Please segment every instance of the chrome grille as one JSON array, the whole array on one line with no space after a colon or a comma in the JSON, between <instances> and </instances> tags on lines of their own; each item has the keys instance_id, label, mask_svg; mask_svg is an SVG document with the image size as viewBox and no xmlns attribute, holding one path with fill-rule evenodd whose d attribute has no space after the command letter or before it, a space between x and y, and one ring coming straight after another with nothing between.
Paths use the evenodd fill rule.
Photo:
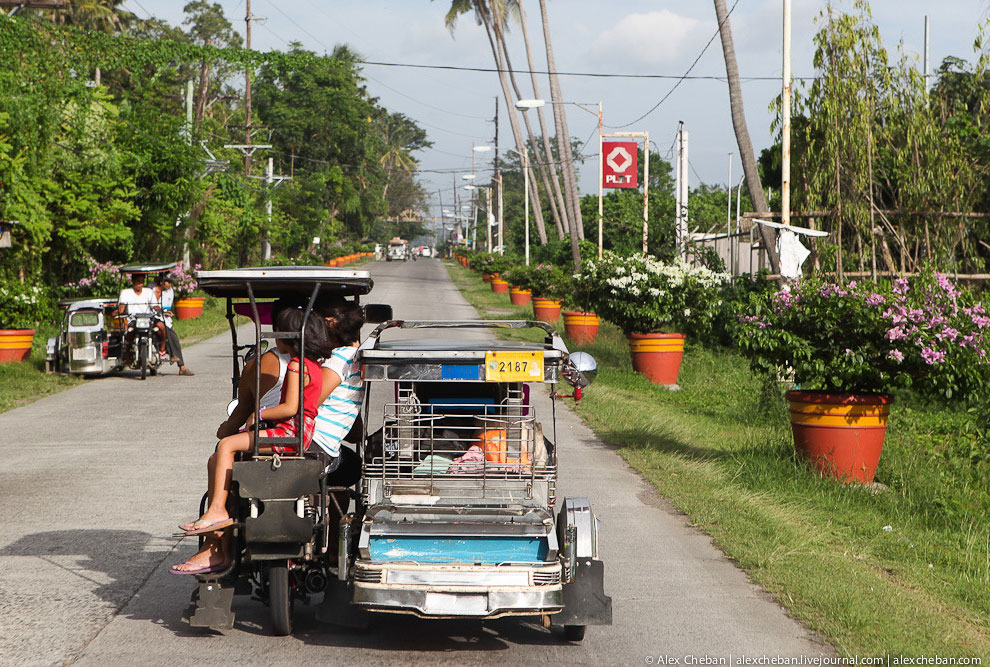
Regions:
<instances>
[{"instance_id":1,"label":"chrome grille","mask_svg":"<svg viewBox=\"0 0 990 667\"><path fill-rule=\"evenodd\" d=\"M561 573L559 569L552 571L538 571L533 573L533 584L537 586L549 586L559 584L561 581Z\"/></svg>"},{"instance_id":2,"label":"chrome grille","mask_svg":"<svg viewBox=\"0 0 990 667\"><path fill-rule=\"evenodd\" d=\"M354 579L356 582L378 584L382 583L383 574L383 570L377 569L372 569L358 566L354 572Z\"/></svg>"}]
</instances>

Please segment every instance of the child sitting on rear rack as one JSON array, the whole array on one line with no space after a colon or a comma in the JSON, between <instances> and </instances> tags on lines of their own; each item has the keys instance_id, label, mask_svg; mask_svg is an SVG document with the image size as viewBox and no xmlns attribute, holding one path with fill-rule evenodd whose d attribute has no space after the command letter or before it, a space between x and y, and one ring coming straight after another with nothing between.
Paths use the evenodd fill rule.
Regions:
<instances>
[{"instance_id":1,"label":"child sitting on rear rack","mask_svg":"<svg viewBox=\"0 0 990 667\"><path fill-rule=\"evenodd\" d=\"M255 420L276 423L259 431L260 437L296 437L300 430L298 412L299 402L300 340L278 338L275 343L280 352L292 354L282 388L281 403L274 407L262 410L259 415L250 414L246 424L248 430L222 438L208 463L208 494L209 504L204 514L196 521L179 526L188 535L213 533L231 526L235 522L228 514L226 507L236 452L246 452L254 450L254 432L252 427ZM329 357L332 349L328 339L326 326L319 315L312 313L305 326L305 343L303 405L304 418L303 431L303 449L308 448L313 436L322 387L322 373L319 361ZM172 567L171 572L175 574L205 574L221 571L229 566L229 558L226 553L226 541L208 540L203 549L185 562ZM287 307L278 314L274 328L278 332L299 332L302 327L303 309ZM299 453L294 445L259 446L258 453L295 455Z\"/></svg>"}]
</instances>

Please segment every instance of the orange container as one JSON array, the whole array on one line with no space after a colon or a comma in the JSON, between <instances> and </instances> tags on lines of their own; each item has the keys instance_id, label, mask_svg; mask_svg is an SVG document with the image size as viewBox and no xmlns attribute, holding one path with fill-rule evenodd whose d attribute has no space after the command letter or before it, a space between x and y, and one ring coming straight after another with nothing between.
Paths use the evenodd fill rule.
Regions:
<instances>
[{"instance_id":1,"label":"orange container","mask_svg":"<svg viewBox=\"0 0 990 667\"><path fill-rule=\"evenodd\" d=\"M676 385L683 355L685 335L676 333L652 333L650 334L630 334L627 338L631 355L633 370L643 374L655 384Z\"/></svg>"},{"instance_id":2,"label":"orange container","mask_svg":"<svg viewBox=\"0 0 990 667\"><path fill-rule=\"evenodd\" d=\"M502 294L509 292L509 282L498 278L496 278L491 281L492 292Z\"/></svg>"},{"instance_id":3,"label":"orange container","mask_svg":"<svg viewBox=\"0 0 990 667\"><path fill-rule=\"evenodd\" d=\"M25 360L31 352L35 330L31 329L12 329L10 330L0 330L0 363L11 362L19 362Z\"/></svg>"},{"instance_id":4,"label":"orange container","mask_svg":"<svg viewBox=\"0 0 990 667\"><path fill-rule=\"evenodd\" d=\"M869 484L873 482L884 441L892 398L888 395L831 394L818 392L788 391L785 396L788 401L793 435L797 452L809 460L822 476L830 476L847 483Z\"/></svg>"},{"instance_id":5,"label":"orange container","mask_svg":"<svg viewBox=\"0 0 990 667\"><path fill-rule=\"evenodd\" d=\"M532 301L535 319L551 324L557 323L560 315L562 305L562 301L533 297Z\"/></svg>"},{"instance_id":6,"label":"orange container","mask_svg":"<svg viewBox=\"0 0 990 667\"><path fill-rule=\"evenodd\" d=\"M531 290L515 287L510 287L509 294L512 305L521 306L530 305L532 294Z\"/></svg>"},{"instance_id":7,"label":"orange container","mask_svg":"<svg viewBox=\"0 0 990 667\"><path fill-rule=\"evenodd\" d=\"M584 345L593 343L595 341L600 324L600 319L596 314L592 313L565 311L563 315L565 330L568 337L577 345Z\"/></svg>"}]
</instances>

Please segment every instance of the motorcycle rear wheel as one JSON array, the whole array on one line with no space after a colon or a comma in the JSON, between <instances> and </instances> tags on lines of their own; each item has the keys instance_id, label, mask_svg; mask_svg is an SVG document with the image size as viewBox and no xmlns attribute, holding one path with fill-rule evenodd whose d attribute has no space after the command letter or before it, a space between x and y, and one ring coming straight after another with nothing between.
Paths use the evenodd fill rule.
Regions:
<instances>
[{"instance_id":1,"label":"motorcycle rear wheel","mask_svg":"<svg viewBox=\"0 0 990 667\"><path fill-rule=\"evenodd\" d=\"M148 347L146 341L140 341L138 345L139 346L138 355L139 357L138 362L140 367L141 375L140 373L141 380L145 380L147 375L149 363L148 362Z\"/></svg>"}]
</instances>

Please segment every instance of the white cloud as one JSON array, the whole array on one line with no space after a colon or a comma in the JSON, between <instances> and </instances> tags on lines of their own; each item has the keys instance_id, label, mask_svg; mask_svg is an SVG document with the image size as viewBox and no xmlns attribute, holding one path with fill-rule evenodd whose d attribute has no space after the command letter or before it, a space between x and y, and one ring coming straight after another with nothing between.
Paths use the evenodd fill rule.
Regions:
<instances>
[{"instance_id":1,"label":"white cloud","mask_svg":"<svg viewBox=\"0 0 990 667\"><path fill-rule=\"evenodd\" d=\"M639 65L667 65L683 61L686 50L695 51L707 28L705 23L697 19L681 16L666 9L652 12L631 14L625 17L612 27L603 31L592 44L591 53L597 62L620 63L631 69Z\"/></svg>"}]
</instances>

